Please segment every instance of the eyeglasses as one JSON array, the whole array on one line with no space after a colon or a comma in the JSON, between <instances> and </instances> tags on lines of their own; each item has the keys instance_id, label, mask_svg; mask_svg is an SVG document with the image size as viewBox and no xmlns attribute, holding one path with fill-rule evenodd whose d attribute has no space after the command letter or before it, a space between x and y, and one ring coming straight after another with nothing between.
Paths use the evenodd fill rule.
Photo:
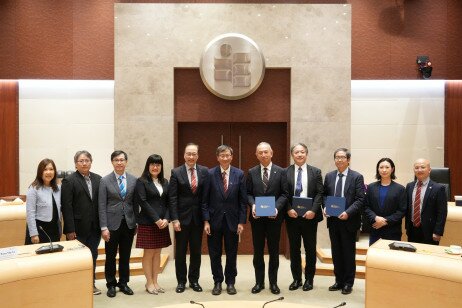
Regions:
<instances>
[{"instance_id":1,"label":"eyeglasses","mask_svg":"<svg viewBox=\"0 0 462 308\"><path fill-rule=\"evenodd\" d=\"M230 154L220 154L219 157L223 159L229 158L233 156Z\"/></svg>"},{"instance_id":2,"label":"eyeglasses","mask_svg":"<svg viewBox=\"0 0 462 308\"><path fill-rule=\"evenodd\" d=\"M123 163L127 160L125 159L113 159L112 161L116 163Z\"/></svg>"},{"instance_id":3,"label":"eyeglasses","mask_svg":"<svg viewBox=\"0 0 462 308\"><path fill-rule=\"evenodd\" d=\"M87 159L81 159L83 160L78 160L77 163L81 164L84 165L82 164L87 164L91 163L91 160Z\"/></svg>"},{"instance_id":4,"label":"eyeglasses","mask_svg":"<svg viewBox=\"0 0 462 308\"><path fill-rule=\"evenodd\" d=\"M336 156L334 159L337 161L342 161L347 159L347 157L345 156Z\"/></svg>"}]
</instances>

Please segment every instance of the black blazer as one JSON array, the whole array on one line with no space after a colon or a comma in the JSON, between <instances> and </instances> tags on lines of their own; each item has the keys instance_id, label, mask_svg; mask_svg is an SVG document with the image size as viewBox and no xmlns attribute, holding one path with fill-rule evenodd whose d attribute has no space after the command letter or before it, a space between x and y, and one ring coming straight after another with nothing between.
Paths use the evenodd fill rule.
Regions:
<instances>
[{"instance_id":1,"label":"black blazer","mask_svg":"<svg viewBox=\"0 0 462 308\"><path fill-rule=\"evenodd\" d=\"M268 186L266 192L264 189L264 185L262 181L261 168L260 164L250 169L249 168L246 184L247 187L248 203L251 208L255 201L255 197L260 196L275 196L278 213L276 220L282 222L287 206L288 195L286 175L284 169L278 166L273 163L270 173ZM249 219L251 221L255 220L254 219L250 210ZM267 219L269 218L263 217L260 219Z\"/></svg>"},{"instance_id":2,"label":"black blazer","mask_svg":"<svg viewBox=\"0 0 462 308\"><path fill-rule=\"evenodd\" d=\"M86 237L90 234L92 223L94 224L94 229L99 231L98 196L99 187L101 176L97 174L90 172L90 178L92 185L92 198L90 198L90 193L84 177L78 171L63 179L61 189L61 197L62 211L64 223L64 234L75 232L79 236Z\"/></svg>"},{"instance_id":3,"label":"black blazer","mask_svg":"<svg viewBox=\"0 0 462 308\"><path fill-rule=\"evenodd\" d=\"M447 200L445 188L444 186L431 180L430 180L424 196L421 212L421 225L423 233L425 239L430 240L434 234L442 236L443 234L447 216ZM407 201L408 207L406 217L406 229L409 230L412 226L412 211L413 207L412 200L412 195L416 182L411 182L406 185Z\"/></svg>"},{"instance_id":4,"label":"black blazer","mask_svg":"<svg viewBox=\"0 0 462 308\"><path fill-rule=\"evenodd\" d=\"M307 164L308 185L308 189L307 196L313 199L313 204L312 211L316 214L313 220L318 222L323 220L322 209L323 198L324 188L322 178L321 170L315 167L311 166ZM286 173L288 186L288 196L287 211L292 210L292 202L294 194L296 183L294 183L295 173L295 165L291 165L286 169ZM287 215L286 219L294 219ZM305 218L299 217L296 219L303 219Z\"/></svg>"},{"instance_id":5,"label":"black blazer","mask_svg":"<svg viewBox=\"0 0 462 308\"><path fill-rule=\"evenodd\" d=\"M365 214L372 225L375 221L376 216L384 217L387 221L387 225L379 229L383 235L390 234L388 235L401 234L402 225L402 221L407 209L406 196L405 187L393 181L390 183L387 194L384 201L383 207L380 207L379 194L380 181L372 183L368 186L364 204L365 210Z\"/></svg>"},{"instance_id":6,"label":"black blazer","mask_svg":"<svg viewBox=\"0 0 462 308\"><path fill-rule=\"evenodd\" d=\"M349 216L345 223L348 231L353 232L359 230L361 223L361 217L360 213L362 208L365 196L364 183L363 176L357 172L349 169L345 180L344 191L344 196L346 199L346 209L345 211ZM324 183L324 196L334 196L335 192L335 183L338 170L327 172ZM339 219L335 217L329 217L327 220L327 226L328 228L333 219Z\"/></svg>"},{"instance_id":7,"label":"black blazer","mask_svg":"<svg viewBox=\"0 0 462 308\"><path fill-rule=\"evenodd\" d=\"M171 220L179 220L181 225L188 225L192 223L196 225L202 224L202 219L201 206L205 197L206 190L205 189L209 184L209 179L208 168L200 165L196 164L197 180L197 188L195 193L192 192L186 168L184 164L172 170L168 192L169 190L169 208Z\"/></svg>"},{"instance_id":8,"label":"black blazer","mask_svg":"<svg viewBox=\"0 0 462 308\"><path fill-rule=\"evenodd\" d=\"M210 181L208 189L207 198L204 198L204 202L202 206L203 221L208 221L213 229L221 228L224 215L229 229L230 230L236 233L238 224L246 224L247 198L246 185L243 171L232 166L230 168L228 185L228 189L226 193L224 191L220 165L209 170Z\"/></svg>"},{"instance_id":9,"label":"black blazer","mask_svg":"<svg viewBox=\"0 0 462 308\"><path fill-rule=\"evenodd\" d=\"M144 178L138 178L136 183L135 190L134 210L137 224L146 225L152 225L160 219L170 219L168 204L168 182L166 179L162 185L163 192L161 196L159 191L154 183L150 179L149 181Z\"/></svg>"}]
</instances>

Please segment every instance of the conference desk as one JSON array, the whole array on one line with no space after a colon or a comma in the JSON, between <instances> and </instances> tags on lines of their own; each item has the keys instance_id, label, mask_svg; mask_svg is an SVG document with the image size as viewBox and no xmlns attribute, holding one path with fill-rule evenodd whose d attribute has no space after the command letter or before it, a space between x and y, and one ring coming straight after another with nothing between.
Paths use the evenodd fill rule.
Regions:
<instances>
[{"instance_id":1,"label":"conference desk","mask_svg":"<svg viewBox=\"0 0 462 308\"><path fill-rule=\"evenodd\" d=\"M93 307L93 276L92 259L90 250L79 242L75 241L59 242L64 248L62 252L38 255L34 251L45 244L21 246L16 246L17 254L5 259L0 259L0 307L16 307L47 307Z\"/></svg>"},{"instance_id":2,"label":"conference desk","mask_svg":"<svg viewBox=\"0 0 462 308\"><path fill-rule=\"evenodd\" d=\"M0 247L7 247L14 246L23 245L25 241L26 227L26 204L22 205L0 205Z\"/></svg>"},{"instance_id":3,"label":"conference desk","mask_svg":"<svg viewBox=\"0 0 462 308\"><path fill-rule=\"evenodd\" d=\"M366 260L366 307L376 308L387 307L462 307L461 293L462 289L462 259L460 255L451 255L444 252L447 247L412 243L417 249L416 253L389 249L388 245L394 241L379 240L368 249Z\"/></svg>"},{"instance_id":4,"label":"conference desk","mask_svg":"<svg viewBox=\"0 0 462 308\"><path fill-rule=\"evenodd\" d=\"M443 237L441 238L440 245L447 246L454 245L458 245L462 246L462 206L455 206L455 202L448 202L448 213L446 221L445 229Z\"/></svg>"},{"instance_id":5,"label":"conference desk","mask_svg":"<svg viewBox=\"0 0 462 308\"><path fill-rule=\"evenodd\" d=\"M206 308L234 308L238 307L253 308L260 308L264 305L265 301L208 301L206 302L200 302ZM282 301L274 301L276 302L269 303L264 307L269 308L315 308L319 308L322 306L318 306L306 304L299 304L289 303ZM160 306L160 308L192 308L196 307L199 308L201 307L200 303L195 305L188 302L184 304L177 304L164 306Z\"/></svg>"}]
</instances>

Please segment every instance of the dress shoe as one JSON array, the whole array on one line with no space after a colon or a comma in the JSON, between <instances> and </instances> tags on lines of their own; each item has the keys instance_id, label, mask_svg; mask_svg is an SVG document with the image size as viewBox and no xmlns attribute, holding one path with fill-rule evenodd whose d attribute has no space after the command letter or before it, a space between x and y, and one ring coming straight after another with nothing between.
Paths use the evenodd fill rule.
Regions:
<instances>
[{"instance_id":1,"label":"dress shoe","mask_svg":"<svg viewBox=\"0 0 462 308\"><path fill-rule=\"evenodd\" d=\"M304 284L303 285L303 291L308 291L313 289L313 283L308 280L305 280Z\"/></svg>"},{"instance_id":2,"label":"dress shoe","mask_svg":"<svg viewBox=\"0 0 462 308\"><path fill-rule=\"evenodd\" d=\"M177 292L175 293L181 293L185 291L185 283L178 283L178 284L175 291Z\"/></svg>"},{"instance_id":3,"label":"dress shoe","mask_svg":"<svg viewBox=\"0 0 462 308\"><path fill-rule=\"evenodd\" d=\"M145 286L146 292L150 294L158 295L158 291L154 288L149 288L146 284Z\"/></svg>"},{"instance_id":4,"label":"dress shoe","mask_svg":"<svg viewBox=\"0 0 462 308\"><path fill-rule=\"evenodd\" d=\"M351 286L348 285L344 286L342 290L342 294L346 295L351 293L352 291L352 286Z\"/></svg>"},{"instance_id":5,"label":"dress shoe","mask_svg":"<svg viewBox=\"0 0 462 308\"><path fill-rule=\"evenodd\" d=\"M237 292L235 288L234 284L228 284L227 287L227 294L231 295L235 295Z\"/></svg>"},{"instance_id":6,"label":"dress shoe","mask_svg":"<svg viewBox=\"0 0 462 308\"><path fill-rule=\"evenodd\" d=\"M107 296L110 297L111 297L111 298L116 296L116 290L115 286L110 286L108 287Z\"/></svg>"},{"instance_id":7,"label":"dress shoe","mask_svg":"<svg viewBox=\"0 0 462 308\"><path fill-rule=\"evenodd\" d=\"M256 283L254 287L252 288L251 292L254 294L256 294L260 292L264 289L265 289L265 288L264 284L262 284Z\"/></svg>"},{"instance_id":8,"label":"dress shoe","mask_svg":"<svg viewBox=\"0 0 462 308\"><path fill-rule=\"evenodd\" d=\"M130 287L129 288L127 284L118 284L119 290L123 293L127 295L133 295L134 293Z\"/></svg>"},{"instance_id":9,"label":"dress shoe","mask_svg":"<svg viewBox=\"0 0 462 308\"><path fill-rule=\"evenodd\" d=\"M327 289L330 291L337 291L342 289L343 287L343 286L337 283L335 283Z\"/></svg>"},{"instance_id":10,"label":"dress shoe","mask_svg":"<svg viewBox=\"0 0 462 308\"><path fill-rule=\"evenodd\" d=\"M222 284L219 282L218 282L214 284L214 287L212 291L212 295L220 295L222 291Z\"/></svg>"},{"instance_id":11,"label":"dress shoe","mask_svg":"<svg viewBox=\"0 0 462 308\"><path fill-rule=\"evenodd\" d=\"M200 286L198 282L192 282L188 285L196 292L201 292L203 291L201 286Z\"/></svg>"},{"instance_id":12,"label":"dress shoe","mask_svg":"<svg viewBox=\"0 0 462 308\"><path fill-rule=\"evenodd\" d=\"M276 285L278 284L270 284L270 287L271 293L276 294L280 294L280 290L278 286Z\"/></svg>"},{"instance_id":13,"label":"dress shoe","mask_svg":"<svg viewBox=\"0 0 462 308\"><path fill-rule=\"evenodd\" d=\"M93 288L93 295L100 295L101 294L101 290L99 289L94 285Z\"/></svg>"},{"instance_id":14,"label":"dress shoe","mask_svg":"<svg viewBox=\"0 0 462 308\"><path fill-rule=\"evenodd\" d=\"M294 291L292 290L297 290L301 285L302 287L302 284L300 280L295 280L290 284L289 289L289 290Z\"/></svg>"}]
</instances>

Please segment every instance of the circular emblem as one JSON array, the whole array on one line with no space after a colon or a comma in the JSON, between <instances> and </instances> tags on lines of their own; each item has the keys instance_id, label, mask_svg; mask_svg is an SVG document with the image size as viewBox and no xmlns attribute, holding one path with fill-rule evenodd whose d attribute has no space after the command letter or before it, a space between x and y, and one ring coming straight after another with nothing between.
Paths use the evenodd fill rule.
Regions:
<instances>
[{"instance_id":1,"label":"circular emblem","mask_svg":"<svg viewBox=\"0 0 462 308\"><path fill-rule=\"evenodd\" d=\"M219 97L224 99L233 100L244 98L252 94L260 85L263 79L265 70L265 64L263 55L255 42L245 35L234 33L227 33L219 36L213 39L206 47L201 58L200 65L200 72L201 78L206 87L214 94Z\"/></svg>"}]
</instances>

